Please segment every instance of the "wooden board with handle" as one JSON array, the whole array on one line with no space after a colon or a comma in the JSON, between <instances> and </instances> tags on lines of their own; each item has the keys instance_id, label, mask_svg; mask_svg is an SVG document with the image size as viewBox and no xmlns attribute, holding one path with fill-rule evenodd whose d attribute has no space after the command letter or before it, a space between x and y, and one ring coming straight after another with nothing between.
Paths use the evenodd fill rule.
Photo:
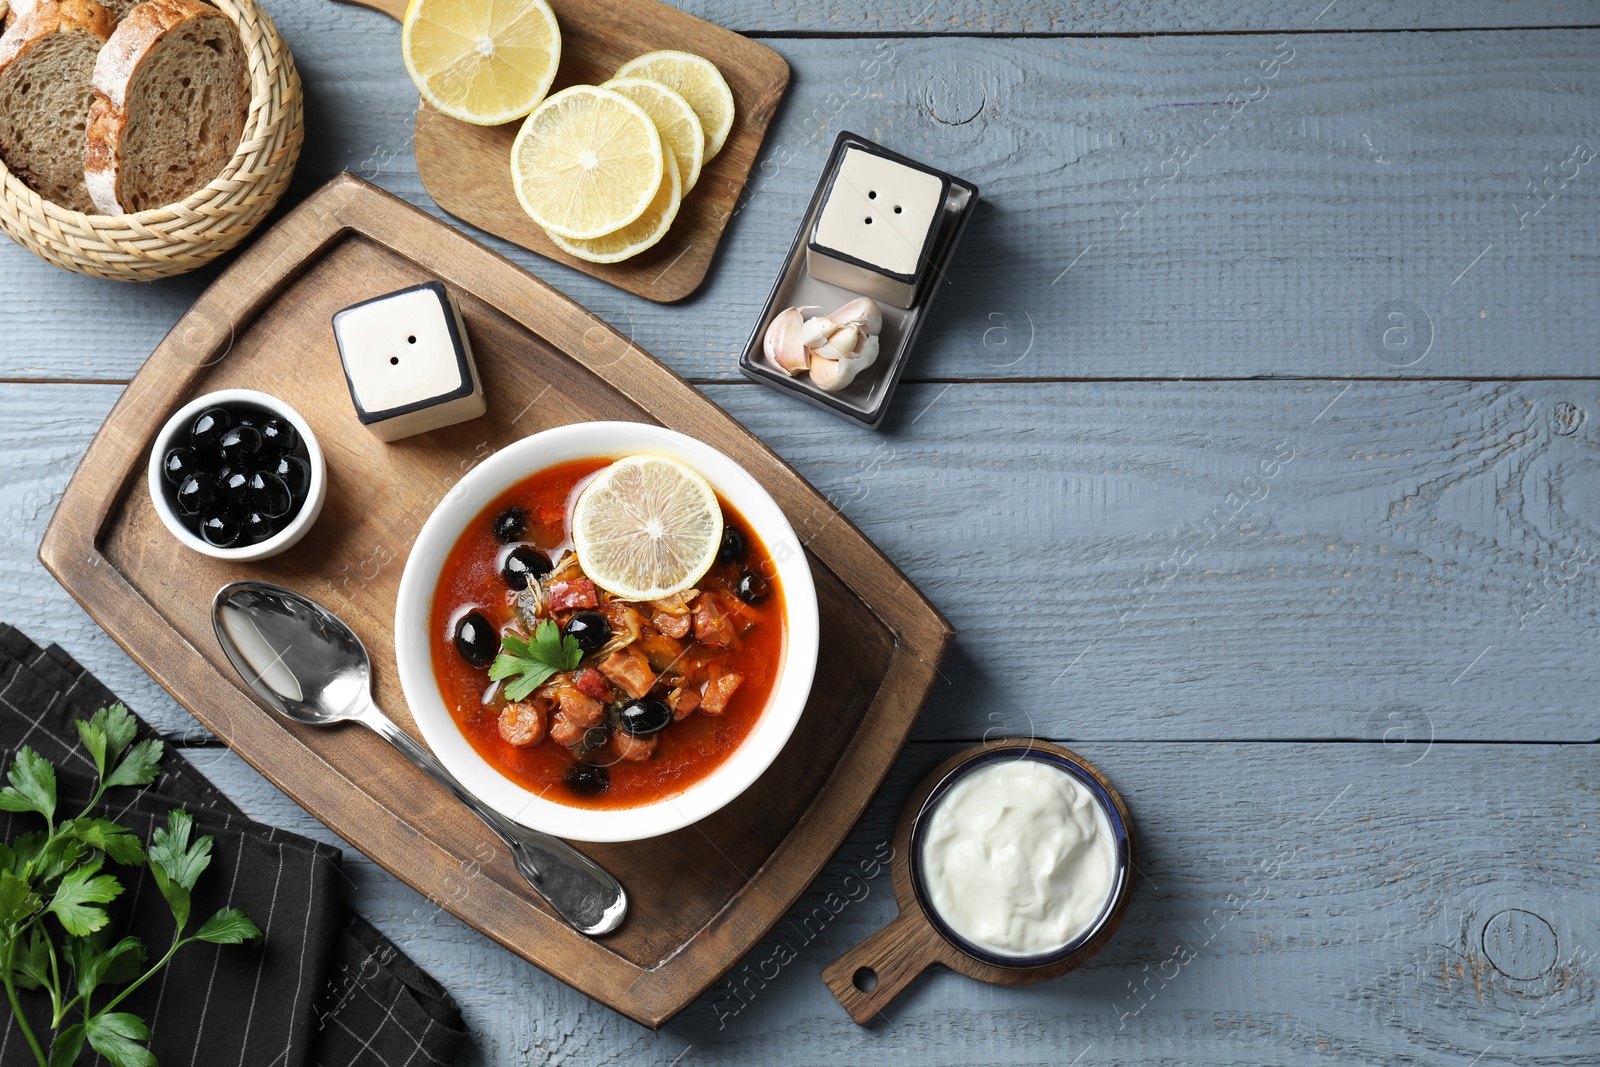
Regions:
<instances>
[{"instance_id":1,"label":"wooden board with handle","mask_svg":"<svg viewBox=\"0 0 1600 1067\"><path fill-rule=\"evenodd\" d=\"M348 841L453 914L564 981L646 1025L660 1026L715 981L779 921L848 833L897 755L933 682L952 630L912 584L820 495L731 417L595 316L454 229L348 175L321 189L254 244L180 320L115 406L65 493L40 548L45 566L140 665L238 753ZM651 421L694 435L727 453L762 483L790 518L811 561L823 620L818 679L798 728L772 768L734 803L687 829L645 842L580 846L625 883L633 907L621 930L597 942L575 933L532 896L496 838L449 795L378 738L354 727L323 730L286 724L256 704L224 658L210 630L209 602L216 589L234 579L259 578L290 586L326 605L353 627L372 654L378 705L415 734L394 668L391 628L400 572L418 528L462 473L502 445L547 427L592 419ZM328 457L329 494L323 513L305 540L281 556L251 565L208 559L178 545L155 514L142 478L152 439L172 411L200 392L246 383L280 397L306 417ZM328 321L345 306L435 277L456 292L491 410L482 418L389 445L358 424Z\"/></svg>"},{"instance_id":2,"label":"wooden board with handle","mask_svg":"<svg viewBox=\"0 0 1600 1067\"><path fill-rule=\"evenodd\" d=\"M790 76L788 64L775 51L738 34L654 0L550 0L562 33L562 57L551 93L575 84L601 84L628 60L647 52L667 49L693 52L714 62L730 86L735 102L735 123L721 151L706 164L694 189L686 196L670 231L656 247L618 264L594 264L560 250L519 205L510 177L510 151L521 122L486 128L455 120L422 103L417 110L414 143L419 175L428 192L443 210L474 226L647 299L664 303L685 299L703 283L726 226L736 212L743 189ZM403 20L406 0L345 0Z\"/></svg>"}]
</instances>

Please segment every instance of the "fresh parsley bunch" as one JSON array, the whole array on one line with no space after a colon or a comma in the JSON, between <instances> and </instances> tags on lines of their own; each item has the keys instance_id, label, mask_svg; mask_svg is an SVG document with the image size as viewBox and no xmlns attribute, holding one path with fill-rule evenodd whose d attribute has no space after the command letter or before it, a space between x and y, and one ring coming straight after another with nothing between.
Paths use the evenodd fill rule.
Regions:
<instances>
[{"instance_id":1,"label":"fresh parsley bunch","mask_svg":"<svg viewBox=\"0 0 1600 1067\"><path fill-rule=\"evenodd\" d=\"M192 888L211 860L212 837L190 841L192 818L185 810L172 810L165 828L155 829L147 849L127 827L89 814L109 787L147 785L156 779L164 748L159 740L135 741L136 719L119 703L74 724L97 769L98 789L78 817L58 822L56 776L52 763L25 746L7 771L8 786L0 790L0 810L42 815L46 827L0 845L0 977L15 1018L40 1067L66 1067L76 1061L85 1043L116 1067L154 1067L156 1059L143 1044L150 1029L139 1016L115 1010L122 1001L162 969L180 948L195 941L234 945L260 938L257 926L237 908L221 909L187 937ZM113 941L104 906L124 891L120 880L101 870L107 859L122 866L147 866L174 916L173 942L148 969L146 947L136 936ZM51 1002L50 1049L48 1057L20 1007L16 989L45 989ZM124 987L96 1009L90 1003L101 986Z\"/></svg>"},{"instance_id":2,"label":"fresh parsley bunch","mask_svg":"<svg viewBox=\"0 0 1600 1067\"><path fill-rule=\"evenodd\" d=\"M537 624L532 642L508 633L502 637L502 649L489 669L490 680L516 679L507 684L504 691L507 700L521 701L556 673L574 670L584 654L575 637L563 634L552 620L546 619Z\"/></svg>"}]
</instances>

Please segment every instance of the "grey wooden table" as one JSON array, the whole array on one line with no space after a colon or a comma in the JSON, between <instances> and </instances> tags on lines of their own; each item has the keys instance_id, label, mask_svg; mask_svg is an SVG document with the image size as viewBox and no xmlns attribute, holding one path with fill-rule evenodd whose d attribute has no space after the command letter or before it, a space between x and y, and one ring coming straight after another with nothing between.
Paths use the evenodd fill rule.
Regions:
<instances>
[{"instance_id":1,"label":"grey wooden table","mask_svg":"<svg viewBox=\"0 0 1600 1067\"><path fill-rule=\"evenodd\" d=\"M882 5L691 0L691 10L763 39L790 60L795 80L707 287L686 305L657 307L490 239L486 241L598 312L758 431L916 580L962 631L912 742L869 813L806 897L731 979L656 1034L596 1005L452 920L359 855L347 852L354 902L457 995L476 1034L475 1064L1206 1063L1594 1064L1600 1057L1600 777L1596 587L1600 553L1600 6L1584 2L1285 0L888 0ZM835 914L826 905L848 871L882 845L917 778L959 745L997 734L1033 734L1076 746L1115 779L1135 812L1145 861L1128 921L1104 954L1078 973L1036 987L997 989L939 972L916 983L873 1029L855 1028L817 980L820 967L893 916L887 875ZM134 288L67 275L8 245L0 253L0 614L81 657L255 816L327 840L329 833L209 737L100 632L36 563L39 536L77 461L123 385L211 275ZM855 130L980 183L985 199L884 431L866 432L739 378L734 361L839 128ZM306 78L309 136L295 197L346 168L437 214L417 179L409 138L415 104L392 21L323 0L279 0L271 6ZM774 975L768 962L786 941L797 957Z\"/></svg>"}]
</instances>

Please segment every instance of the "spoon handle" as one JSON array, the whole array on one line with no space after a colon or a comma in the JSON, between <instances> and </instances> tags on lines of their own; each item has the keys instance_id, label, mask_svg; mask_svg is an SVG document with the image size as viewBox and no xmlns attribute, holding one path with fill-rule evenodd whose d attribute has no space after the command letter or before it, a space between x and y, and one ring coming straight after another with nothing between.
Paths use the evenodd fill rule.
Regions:
<instances>
[{"instance_id":1,"label":"spoon handle","mask_svg":"<svg viewBox=\"0 0 1600 1067\"><path fill-rule=\"evenodd\" d=\"M593 937L613 931L621 922L627 910L626 892L613 876L562 840L522 826L481 804L428 750L419 744L371 702L358 717L361 722L378 733L450 791L500 837L511 850L518 870L558 913L580 932Z\"/></svg>"}]
</instances>

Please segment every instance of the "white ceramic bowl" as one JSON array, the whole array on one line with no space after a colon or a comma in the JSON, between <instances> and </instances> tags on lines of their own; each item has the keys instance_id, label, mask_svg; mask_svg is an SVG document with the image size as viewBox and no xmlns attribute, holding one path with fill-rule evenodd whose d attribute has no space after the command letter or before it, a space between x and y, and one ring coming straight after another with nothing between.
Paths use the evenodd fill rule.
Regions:
<instances>
[{"instance_id":1,"label":"white ceramic bowl","mask_svg":"<svg viewBox=\"0 0 1600 1067\"><path fill-rule=\"evenodd\" d=\"M520 824L564 838L598 842L638 840L672 832L704 818L736 798L770 766L794 730L810 692L818 649L818 616L815 590L804 550L782 511L757 481L723 453L691 437L653 425L622 422L590 422L543 431L500 450L470 471L446 496L422 527L403 570L397 602L394 635L399 678L414 719L435 756L482 801ZM452 718L433 673L428 632L435 589L447 556L468 524L505 491L534 473L564 462L597 457L621 458L632 454L659 454L676 458L698 471L749 524L776 564L786 610L786 638L781 666L768 704L742 744L715 770L674 797L639 807L614 810L584 809L545 799L505 777L475 751Z\"/></svg>"},{"instance_id":2,"label":"white ceramic bowl","mask_svg":"<svg viewBox=\"0 0 1600 1067\"><path fill-rule=\"evenodd\" d=\"M282 400L260 391L234 388L216 391L200 396L178 410L164 425L156 437L147 468L148 489L156 510L168 530L184 545L208 556L239 562L256 561L280 554L302 539L320 515L326 496L326 468L324 456L314 433L300 414ZM307 498L289 525L271 538L250 546L225 549L214 547L185 528L166 496L162 460L199 413L207 408L231 403L247 403L269 411L293 425L305 443L310 469L310 479Z\"/></svg>"}]
</instances>

